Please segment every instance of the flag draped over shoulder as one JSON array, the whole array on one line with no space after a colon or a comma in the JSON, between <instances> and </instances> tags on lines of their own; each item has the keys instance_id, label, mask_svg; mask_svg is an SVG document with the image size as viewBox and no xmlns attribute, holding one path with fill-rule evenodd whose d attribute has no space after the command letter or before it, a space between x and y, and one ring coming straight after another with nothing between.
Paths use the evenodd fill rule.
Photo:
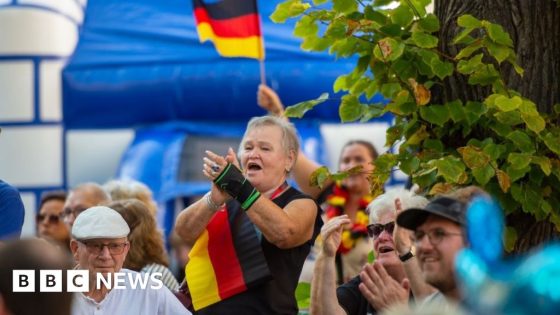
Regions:
<instances>
[{"instance_id":1,"label":"flag draped over shoulder","mask_svg":"<svg viewBox=\"0 0 560 315\"><path fill-rule=\"evenodd\" d=\"M195 243L189 254L189 261L186 266L186 277L194 308L198 310L244 291L251 287L271 279L271 274L266 261L254 226L243 211L238 206L237 209L229 210L228 209L217 211L202 234Z\"/></svg>"},{"instance_id":2,"label":"flag draped over shoulder","mask_svg":"<svg viewBox=\"0 0 560 315\"><path fill-rule=\"evenodd\" d=\"M214 42L216 49L221 56L228 57L246 57L260 59L264 59L264 50L259 16L257 10L257 5L256 0L193 0L194 12L200 41L204 42L208 40Z\"/></svg>"}]
</instances>

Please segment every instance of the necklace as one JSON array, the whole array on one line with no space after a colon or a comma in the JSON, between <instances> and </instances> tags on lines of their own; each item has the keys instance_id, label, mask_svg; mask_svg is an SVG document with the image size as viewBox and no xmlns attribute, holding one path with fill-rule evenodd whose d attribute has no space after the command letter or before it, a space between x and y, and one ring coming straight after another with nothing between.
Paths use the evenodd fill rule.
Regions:
<instances>
[{"instance_id":1,"label":"necklace","mask_svg":"<svg viewBox=\"0 0 560 315\"><path fill-rule=\"evenodd\" d=\"M351 223L349 227L344 226L341 238L341 243L337 251L339 254L346 254L354 248L359 239L368 237L367 230L369 219L368 215L365 210L367 206L371 201L373 199L371 195L365 195L360 199L354 222ZM326 200L327 204L326 214L327 220L345 213L346 203L349 197L348 191L338 183L336 183L333 188L333 193L328 196Z\"/></svg>"}]
</instances>

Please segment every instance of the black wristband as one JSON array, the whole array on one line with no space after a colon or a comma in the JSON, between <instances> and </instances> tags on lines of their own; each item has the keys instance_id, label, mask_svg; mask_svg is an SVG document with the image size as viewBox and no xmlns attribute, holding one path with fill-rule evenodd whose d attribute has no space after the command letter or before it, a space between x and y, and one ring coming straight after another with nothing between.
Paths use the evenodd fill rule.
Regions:
<instances>
[{"instance_id":1,"label":"black wristband","mask_svg":"<svg viewBox=\"0 0 560 315\"><path fill-rule=\"evenodd\" d=\"M411 258L414 257L414 253L413 255L412 251L410 251L405 254L401 256L399 256L399 259L402 261L400 262L405 262Z\"/></svg>"},{"instance_id":2,"label":"black wristband","mask_svg":"<svg viewBox=\"0 0 560 315\"><path fill-rule=\"evenodd\" d=\"M229 162L226 167L222 171L214 181L214 182L218 187L226 192L241 204L242 209L247 210L256 202L260 196L260 194L244 176L239 169Z\"/></svg>"}]
</instances>

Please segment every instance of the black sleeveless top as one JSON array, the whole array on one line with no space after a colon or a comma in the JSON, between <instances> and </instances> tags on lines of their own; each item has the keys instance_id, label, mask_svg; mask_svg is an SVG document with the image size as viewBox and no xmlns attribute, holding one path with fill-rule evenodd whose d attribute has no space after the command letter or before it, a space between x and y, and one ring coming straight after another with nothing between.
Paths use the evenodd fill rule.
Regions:
<instances>
[{"instance_id":1,"label":"black sleeveless top","mask_svg":"<svg viewBox=\"0 0 560 315\"><path fill-rule=\"evenodd\" d=\"M272 275L273 279L253 288L195 312L200 315L222 315L280 314L298 314L298 309L295 297L295 291L304 262L314 242L320 231L322 224L319 207L316 203L315 209L307 209L316 213L313 234L310 240L299 246L288 249L281 249L272 244L263 236L261 242L262 250ZM291 187L272 201L277 205L282 208L292 201L299 199L310 199L312 198ZM228 209L240 206L236 200L230 200L227 205Z\"/></svg>"}]
</instances>

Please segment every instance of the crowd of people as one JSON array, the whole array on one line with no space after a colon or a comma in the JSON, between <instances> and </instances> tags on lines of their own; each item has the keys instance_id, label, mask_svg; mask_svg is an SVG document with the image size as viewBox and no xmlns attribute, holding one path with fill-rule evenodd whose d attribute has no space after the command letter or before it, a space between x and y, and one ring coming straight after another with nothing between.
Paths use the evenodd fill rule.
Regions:
<instances>
[{"instance_id":1,"label":"crowd of people","mask_svg":"<svg viewBox=\"0 0 560 315\"><path fill-rule=\"evenodd\" d=\"M340 153L339 170L343 171L360 166L362 171L337 182L331 182L323 189L309 185L309 177L320 166L301 152L297 132L292 124L282 116L283 107L277 95L266 86L260 86L257 101L273 115L250 119L237 152L230 148L226 154L208 151L201 164L202 172L213 183L207 193L180 212L176 219L172 243L183 243L189 250L179 252L186 271L178 277L169 269L169 261L162 232L157 228L157 207L149 188L140 182L114 180L102 186L95 183L83 183L66 192L47 192L42 196L37 216L37 239L18 240L23 222L23 206L17 190L0 180L0 314L212 314L299 314L295 291L299 281L304 278L311 282L310 314L324 315L333 314L363 315L380 313L403 314L432 310L443 314L459 313L463 297L454 274L454 260L458 252L468 245L465 230L467 208L473 197L490 197L477 187L461 188L451 194L436 196L431 199L406 189L392 189L375 198L371 197L368 178L378 153L369 142L361 140L348 142ZM13 269L37 269L86 270L89 275L89 288L86 292L30 293L12 292L12 273ZM96 285L98 275L112 275L125 274L122 291ZM150 277L147 288L137 288L131 279L141 274L160 274L161 287ZM289 185L290 175L299 188ZM371 251L375 257L373 262L367 260ZM306 264L311 271L303 275Z\"/></svg>"}]
</instances>

